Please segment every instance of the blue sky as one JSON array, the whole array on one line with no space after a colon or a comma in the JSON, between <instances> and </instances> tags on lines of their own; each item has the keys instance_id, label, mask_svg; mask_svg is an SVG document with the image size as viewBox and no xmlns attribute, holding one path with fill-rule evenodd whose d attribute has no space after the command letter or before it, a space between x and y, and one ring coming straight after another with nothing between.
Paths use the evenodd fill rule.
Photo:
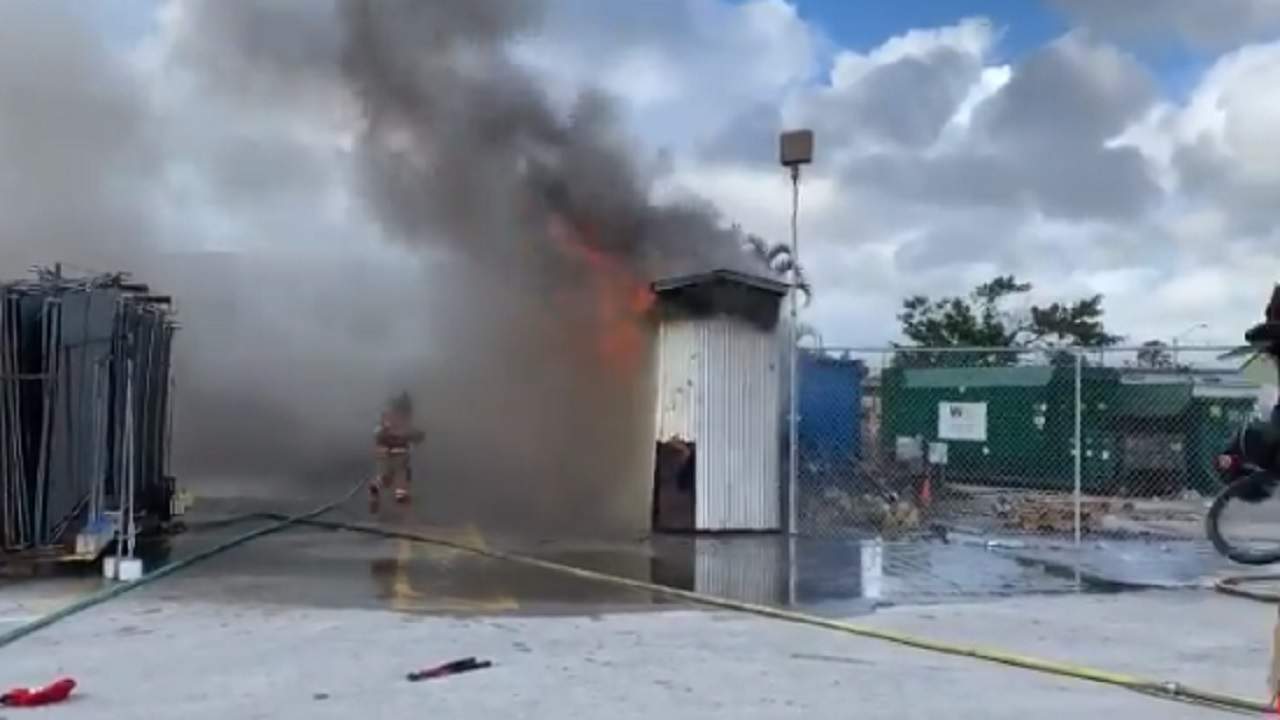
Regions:
<instances>
[{"instance_id":1,"label":"blue sky","mask_svg":"<svg viewBox=\"0 0 1280 720\"><path fill-rule=\"evenodd\" d=\"M825 30L829 37L839 45L858 50L869 50L888 38L910 29L947 26L967 17L983 16L1005 29L1002 50L1015 57L1039 46L1068 29L1063 19L1032 0L969 0L965 2L949 2L934 0L799 0L797 4L801 15Z\"/></svg>"},{"instance_id":2,"label":"blue sky","mask_svg":"<svg viewBox=\"0 0 1280 720\"><path fill-rule=\"evenodd\" d=\"M871 49L893 36L914 28L943 27L969 17L985 17L1002 31L998 52L1002 60L1014 61L1070 30L1071 26L1066 17L1052 6L1033 0L966 0L962 2L939 0L795 0L801 16L821 29L836 45L860 51ZM1151 71L1167 94L1179 99L1187 93L1213 58L1189 47L1172 36L1127 46Z\"/></svg>"}]
</instances>

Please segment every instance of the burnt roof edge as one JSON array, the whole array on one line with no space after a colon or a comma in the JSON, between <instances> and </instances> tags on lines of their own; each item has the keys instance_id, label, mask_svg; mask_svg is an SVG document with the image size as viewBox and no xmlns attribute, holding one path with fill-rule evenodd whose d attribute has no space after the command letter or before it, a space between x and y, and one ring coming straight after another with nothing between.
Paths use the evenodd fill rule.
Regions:
<instances>
[{"instance_id":1,"label":"burnt roof edge","mask_svg":"<svg viewBox=\"0 0 1280 720\"><path fill-rule=\"evenodd\" d=\"M740 285L784 297L790 290L790 284L770 278L726 269L713 270L715 271L657 279L650 286L653 292L660 295L665 293L696 286L725 282Z\"/></svg>"}]
</instances>

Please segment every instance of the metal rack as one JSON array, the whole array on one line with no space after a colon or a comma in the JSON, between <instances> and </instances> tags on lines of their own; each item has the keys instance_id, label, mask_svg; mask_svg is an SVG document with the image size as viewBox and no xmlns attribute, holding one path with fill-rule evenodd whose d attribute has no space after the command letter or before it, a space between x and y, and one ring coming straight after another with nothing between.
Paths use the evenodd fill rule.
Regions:
<instances>
[{"instance_id":1,"label":"metal rack","mask_svg":"<svg viewBox=\"0 0 1280 720\"><path fill-rule=\"evenodd\" d=\"M173 487L169 464L172 341L177 328L167 297L153 295L146 285L132 283L123 272L70 278L60 268L36 270L35 278L0 284L0 549L7 551L64 548L72 554L96 556L114 536L123 539L121 551L131 556L140 521L167 518Z\"/></svg>"}]
</instances>

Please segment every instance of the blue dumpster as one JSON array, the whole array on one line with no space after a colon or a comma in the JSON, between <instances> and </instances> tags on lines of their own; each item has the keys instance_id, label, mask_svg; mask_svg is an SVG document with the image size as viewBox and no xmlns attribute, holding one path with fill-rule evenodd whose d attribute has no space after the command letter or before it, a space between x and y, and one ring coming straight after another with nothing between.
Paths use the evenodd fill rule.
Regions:
<instances>
[{"instance_id":1,"label":"blue dumpster","mask_svg":"<svg viewBox=\"0 0 1280 720\"><path fill-rule=\"evenodd\" d=\"M845 485L853 479L861 454L862 412L862 388L866 373L865 364L860 360L829 356L819 351L805 350L799 354L799 416L798 439L800 484L807 490L819 490L834 485Z\"/></svg>"}]
</instances>

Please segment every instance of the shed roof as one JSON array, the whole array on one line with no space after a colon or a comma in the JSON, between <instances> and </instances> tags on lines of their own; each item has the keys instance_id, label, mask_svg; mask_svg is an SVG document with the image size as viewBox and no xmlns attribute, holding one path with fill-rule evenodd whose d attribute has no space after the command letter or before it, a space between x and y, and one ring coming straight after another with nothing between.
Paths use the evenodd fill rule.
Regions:
<instances>
[{"instance_id":1,"label":"shed roof","mask_svg":"<svg viewBox=\"0 0 1280 720\"><path fill-rule=\"evenodd\" d=\"M718 269L707 272L659 279L652 283L651 288L658 295L694 287L718 284L736 285L766 292L779 296L785 296L790 288L789 284L775 279L727 269Z\"/></svg>"}]
</instances>

